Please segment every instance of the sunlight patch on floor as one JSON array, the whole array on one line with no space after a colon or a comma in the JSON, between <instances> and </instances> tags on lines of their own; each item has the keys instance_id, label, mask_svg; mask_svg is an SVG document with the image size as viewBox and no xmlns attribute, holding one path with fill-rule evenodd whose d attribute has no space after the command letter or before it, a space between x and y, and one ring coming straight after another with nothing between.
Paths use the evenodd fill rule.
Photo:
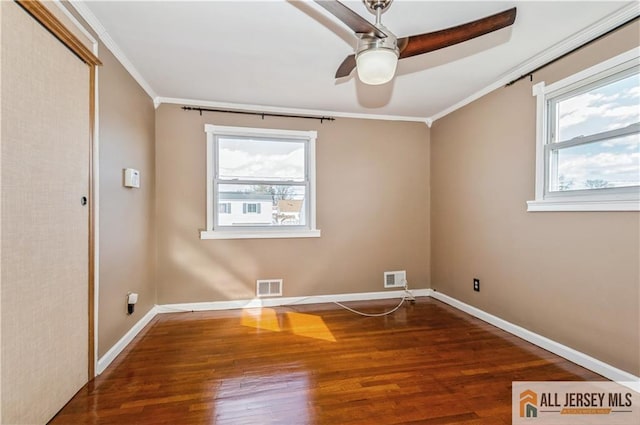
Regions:
<instances>
[{"instance_id":1,"label":"sunlight patch on floor","mask_svg":"<svg viewBox=\"0 0 640 425\"><path fill-rule=\"evenodd\" d=\"M254 309L244 309L242 313L241 325L254 328L261 330L265 330L277 332L280 332L282 329L280 325L279 318L275 310L270 308L258 308Z\"/></svg>"},{"instance_id":2,"label":"sunlight patch on floor","mask_svg":"<svg viewBox=\"0 0 640 425\"><path fill-rule=\"evenodd\" d=\"M278 314L274 308L249 308L242 311L241 324L259 330L263 330L277 332L287 331L299 336L322 340L332 342L336 342L335 337L320 316L295 312L287 312Z\"/></svg>"},{"instance_id":3,"label":"sunlight patch on floor","mask_svg":"<svg viewBox=\"0 0 640 425\"><path fill-rule=\"evenodd\" d=\"M317 339L333 342L337 342L332 333L326 325L324 321L320 316L293 312L286 312L285 314L288 320L288 330L297 335Z\"/></svg>"}]
</instances>

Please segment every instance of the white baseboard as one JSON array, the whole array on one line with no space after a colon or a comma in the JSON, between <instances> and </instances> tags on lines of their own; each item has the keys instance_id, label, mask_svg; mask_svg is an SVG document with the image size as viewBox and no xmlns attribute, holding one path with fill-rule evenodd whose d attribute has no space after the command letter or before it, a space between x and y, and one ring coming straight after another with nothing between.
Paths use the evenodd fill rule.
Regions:
<instances>
[{"instance_id":1,"label":"white baseboard","mask_svg":"<svg viewBox=\"0 0 640 425\"><path fill-rule=\"evenodd\" d=\"M272 307L286 305L293 305L326 303L336 301L340 302L400 298L405 295L405 291L385 291L381 292L358 293L314 296L304 297L288 297L252 299L229 301L174 304L156 305L144 316L115 344L97 362L96 374L101 374L147 324L154 318L156 314L163 313L220 310L263 307ZM415 289L411 290L412 296L429 296L430 289Z\"/></svg>"},{"instance_id":2,"label":"white baseboard","mask_svg":"<svg viewBox=\"0 0 640 425\"><path fill-rule=\"evenodd\" d=\"M97 363L97 373L101 374L147 324L154 318L156 314L178 312L207 311L309 304L402 298L405 294L403 290L392 291L323 295L303 297L285 297L252 299L229 301L189 303L156 305L129 330ZM431 296L436 299L508 332L529 342L599 374L611 380L622 384L640 393L640 377L631 374L569 347L528 330L442 293L429 289L415 289L411 290L412 296Z\"/></svg>"},{"instance_id":3,"label":"white baseboard","mask_svg":"<svg viewBox=\"0 0 640 425\"><path fill-rule=\"evenodd\" d=\"M430 296L497 327L551 352L612 380L628 387L640 393L640 377L631 374L601 361L583 353L509 322L491 314L434 290L430 290Z\"/></svg>"},{"instance_id":4,"label":"white baseboard","mask_svg":"<svg viewBox=\"0 0 640 425\"><path fill-rule=\"evenodd\" d=\"M405 295L405 291L392 291L357 293L324 295L301 297L292 297L260 298L240 300L215 302L207 302L172 304L157 305L158 313L188 312L195 311L206 311L264 307L271 307L291 305L313 304L337 302L360 301L401 298ZM412 296L427 296L431 293L431 289L411 289Z\"/></svg>"},{"instance_id":5,"label":"white baseboard","mask_svg":"<svg viewBox=\"0 0 640 425\"><path fill-rule=\"evenodd\" d=\"M148 323L155 317L158 312L158 307L154 306L115 344L98 360L96 372L99 376L111 363L127 346Z\"/></svg>"}]
</instances>

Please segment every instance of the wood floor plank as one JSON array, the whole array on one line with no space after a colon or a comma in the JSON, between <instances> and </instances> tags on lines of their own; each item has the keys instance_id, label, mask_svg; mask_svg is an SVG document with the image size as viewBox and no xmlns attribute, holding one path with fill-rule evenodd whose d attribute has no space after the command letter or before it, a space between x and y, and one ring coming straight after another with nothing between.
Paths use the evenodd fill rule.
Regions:
<instances>
[{"instance_id":1,"label":"wood floor plank","mask_svg":"<svg viewBox=\"0 0 640 425\"><path fill-rule=\"evenodd\" d=\"M418 298L415 304L406 304L392 315L381 317L360 317L331 304L228 311L162 314L157 316L103 374L85 386L52 420L51 424L278 424L291 425L324 424L362 425L367 424L463 424L502 425L511 423L511 382L517 380L605 380L596 374L431 298ZM353 303L357 307L375 313L395 306L395 300Z\"/></svg>"}]
</instances>

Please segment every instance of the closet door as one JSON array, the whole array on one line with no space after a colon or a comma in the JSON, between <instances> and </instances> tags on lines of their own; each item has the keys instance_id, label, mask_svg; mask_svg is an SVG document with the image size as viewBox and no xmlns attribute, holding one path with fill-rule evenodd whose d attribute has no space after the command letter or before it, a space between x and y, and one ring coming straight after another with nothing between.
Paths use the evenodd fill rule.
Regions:
<instances>
[{"instance_id":1,"label":"closet door","mask_svg":"<svg viewBox=\"0 0 640 425\"><path fill-rule=\"evenodd\" d=\"M90 68L15 3L1 1L1 236L1 357L2 405L0 423L46 423L88 380L88 232L89 205L83 200L89 197L89 110Z\"/></svg>"}]
</instances>

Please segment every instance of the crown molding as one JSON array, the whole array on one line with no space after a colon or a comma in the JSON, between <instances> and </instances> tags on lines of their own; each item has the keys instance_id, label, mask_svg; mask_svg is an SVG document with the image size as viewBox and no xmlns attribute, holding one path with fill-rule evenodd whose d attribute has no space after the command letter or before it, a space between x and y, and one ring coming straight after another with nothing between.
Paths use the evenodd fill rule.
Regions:
<instances>
[{"instance_id":1,"label":"crown molding","mask_svg":"<svg viewBox=\"0 0 640 425\"><path fill-rule=\"evenodd\" d=\"M182 104L188 106L199 106L242 111L253 111L292 114L327 115L344 118L414 122L424 122L429 128L437 120L504 86L508 83L585 44L624 23L640 15L640 2L633 2L586 28L580 31L506 72L493 83L439 112L429 117L406 116L344 112L237 103L163 97L157 95L150 85L142 76L91 11L83 1L71 0L70 4L82 17L98 36L105 46L109 49L149 96L153 101L156 108L162 103L173 104Z\"/></svg>"},{"instance_id":2,"label":"crown molding","mask_svg":"<svg viewBox=\"0 0 640 425\"><path fill-rule=\"evenodd\" d=\"M470 96L435 114L426 120L433 122L461 108L499 88L503 87L508 83L560 57L629 21L640 16L640 2L635 1L602 19L590 26L576 33L542 52L517 66L501 76L497 81L476 92Z\"/></svg>"},{"instance_id":3,"label":"crown molding","mask_svg":"<svg viewBox=\"0 0 640 425\"><path fill-rule=\"evenodd\" d=\"M69 10L64 4L63 6L62 0L53 0L53 3L69 20L92 44L92 51L94 55L98 56L98 43L94 36L85 28Z\"/></svg>"},{"instance_id":4,"label":"crown molding","mask_svg":"<svg viewBox=\"0 0 640 425\"><path fill-rule=\"evenodd\" d=\"M423 117L388 115L383 115L356 113L343 112L297 108L279 107L263 105L233 103L191 99L156 97L153 101L157 108L161 104L178 104L186 106L195 106L244 111L287 114L327 116L346 118L393 121L420 122L430 125L427 119Z\"/></svg>"},{"instance_id":5,"label":"crown molding","mask_svg":"<svg viewBox=\"0 0 640 425\"><path fill-rule=\"evenodd\" d=\"M148 82L146 81L109 34L93 13L83 1L71 0L69 3L80 15L97 35L102 42L143 89L151 99L155 99L157 95Z\"/></svg>"}]
</instances>

